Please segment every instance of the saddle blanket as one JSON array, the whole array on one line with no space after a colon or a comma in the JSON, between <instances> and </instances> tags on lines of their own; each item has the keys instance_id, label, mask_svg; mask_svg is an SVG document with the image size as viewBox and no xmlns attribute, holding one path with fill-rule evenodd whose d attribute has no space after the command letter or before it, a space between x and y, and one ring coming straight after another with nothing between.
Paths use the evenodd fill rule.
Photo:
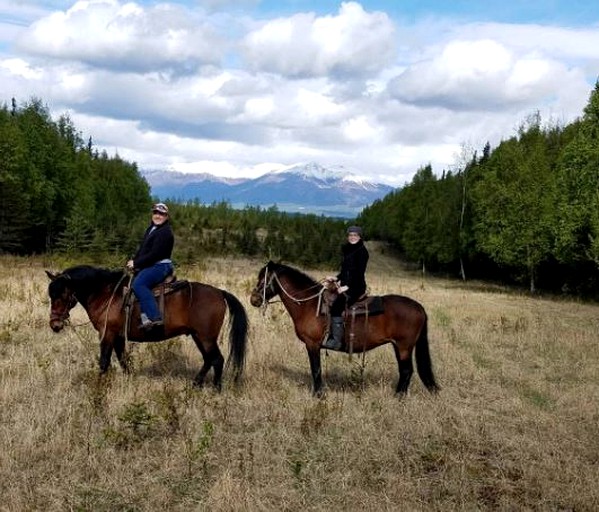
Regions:
<instances>
[{"instance_id":1,"label":"saddle blanket","mask_svg":"<svg viewBox=\"0 0 599 512\"><path fill-rule=\"evenodd\" d=\"M344 316L355 315L355 316L366 315L372 316L384 313L383 301L381 296L367 296L367 297L355 303L345 311ZM321 315L327 315L329 311L329 307L324 300L321 305L320 312Z\"/></svg>"},{"instance_id":2,"label":"saddle blanket","mask_svg":"<svg viewBox=\"0 0 599 512\"><path fill-rule=\"evenodd\" d=\"M173 280L167 278L167 280L155 286L152 290L155 297L159 297L164 294L167 295L176 291L188 285L190 283L186 280L176 280L176 278L172 279ZM127 299L126 302L128 304L132 304L138 300L134 294L131 289L125 289L124 293Z\"/></svg>"},{"instance_id":3,"label":"saddle blanket","mask_svg":"<svg viewBox=\"0 0 599 512\"><path fill-rule=\"evenodd\" d=\"M346 315L367 315L372 316L383 313L384 309L382 297L378 296L372 296L357 302L350 306L346 312Z\"/></svg>"}]
</instances>

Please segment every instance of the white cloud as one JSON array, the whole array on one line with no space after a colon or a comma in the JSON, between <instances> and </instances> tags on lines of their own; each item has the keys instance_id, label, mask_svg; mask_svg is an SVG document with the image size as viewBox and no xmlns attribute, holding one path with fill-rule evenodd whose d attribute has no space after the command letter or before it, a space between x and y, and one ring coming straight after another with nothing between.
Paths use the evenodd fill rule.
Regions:
<instances>
[{"instance_id":1,"label":"white cloud","mask_svg":"<svg viewBox=\"0 0 599 512\"><path fill-rule=\"evenodd\" d=\"M330 74L363 76L377 72L390 63L394 54L394 30L392 22L384 12L367 13L360 4L353 2L341 3L338 15L318 17L312 13L302 13L286 18L280 18L268 21L261 27L248 34L243 42L242 49L249 66L255 70L277 73L292 77L324 76Z\"/></svg>"},{"instance_id":2,"label":"white cloud","mask_svg":"<svg viewBox=\"0 0 599 512\"><path fill-rule=\"evenodd\" d=\"M224 43L217 35L214 29L199 15L194 15L185 9L174 4L158 4L148 9L131 2L122 4L117 0L80 0L66 11L55 12L35 22L19 36L18 43L22 50L39 56L85 62L89 65L111 69L143 72L173 68L181 72L193 73L201 64L217 64L222 57Z\"/></svg>"},{"instance_id":3,"label":"white cloud","mask_svg":"<svg viewBox=\"0 0 599 512\"><path fill-rule=\"evenodd\" d=\"M33 96L43 99L57 116L67 111L86 139L90 134L98 147L137 162L142 167L214 172L221 175L253 175L303 161L316 161L325 166L340 165L400 186L421 166L431 163L437 172L452 165L464 142L479 150L489 140L493 145L510 136L531 111L540 110L543 118L569 122L582 113L599 68L599 31L592 27L581 29L488 23L424 22L408 25L381 11L371 11L356 2L342 2L337 11L323 16L310 12L260 19L240 14L235 10L255 0L223 0L230 8L225 12L216 11L221 0L205 0L195 5L97 0L81 0L53 13L19 3L21 26L2 34L5 49L0 57L0 87L7 101L14 96L20 103Z\"/></svg>"},{"instance_id":4,"label":"white cloud","mask_svg":"<svg viewBox=\"0 0 599 512\"><path fill-rule=\"evenodd\" d=\"M571 78L580 79L569 71L562 63L550 58L543 57L537 52L533 54L519 54L505 45L488 39L469 41L451 41L437 54L431 60L419 62L409 67L389 83L389 91L396 99L418 105L443 107L452 110L465 110L490 111L520 108L526 105L542 107L546 97L554 92L558 83L567 88L567 80Z\"/></svg>"},{"instance_id":5,"label":"white cloud","mask_svg":"<svg viewBox=\"0 0 599 512\"><path fill-rule=\"evenodd\" d=\"M368 142L378 137L377 129L369 122L366 116L361 115L361 116L354 117L344 122L343 129L345 136L350 140L355 142L362 141Z\"/></svg>"},{"instance_id":6,"label":"white cloud","mask_svg":"<svg viewBox=\"0 0 599 512\"><path fill-rule=\"evenodd\" d=\"M0 61L0 67L4 68L9 73L16 77L21 77L28 80L39 80L43 74L42 70L34 68L27 63L24 59L13 58Z\"/></svg>"}]
</instances>

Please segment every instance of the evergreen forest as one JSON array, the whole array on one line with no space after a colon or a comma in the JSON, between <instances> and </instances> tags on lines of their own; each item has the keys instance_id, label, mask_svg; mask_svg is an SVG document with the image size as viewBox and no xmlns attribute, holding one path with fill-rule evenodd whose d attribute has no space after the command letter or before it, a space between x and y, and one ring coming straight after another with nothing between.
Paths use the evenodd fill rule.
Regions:
<instances>
[{"instance_id":1,"label":"evergreen forest","mask_svg":"<svg viewBox=\"0 0 599 512\"><path fill-rule=\"evenodd\" d=\"M356 221L365 228L366 238L384 241L405 260L424 272L440 272L464 279L480 279L522 285L532 291L542 290L596 298L599 281L599 86L597 82L580 117L568 125L545 125L537 112L524 120L514 135L493 148L488 144L480 151L465 152L464 161L436 176L429 164L417 170L412 181L364 209ZM40 98L18 105L14 99L0 108L0 253L23 254L57 253L106 265L122 265L134 251L148 223L152 203L151 190L135 164L96 150L91 137L86 140L66 114L54 121ZM175 261L191 263L208 256L242 255L279 260L306 266L337 267L348 221L320 216L287 214L276 208L247 207L238 211L225 202L206 205L198 202L181 204L168 201L176 237Z\"/></svg>"},{"instance_id":2,"label":"evergreen forest","mask_svg":"<svg viewBox=\"0 0 599 512\"><path fill-rule=\"evenodd\" d=\"M520 284L532 291L542 290L597 298L599 286L599 85L598 80L581 117L571 124L544 126L538 113L532 115L522 123L515 134L492 150L488 143L479 154L475 152L461 167L436 176L429 165L419 168L410 183L364 209L358 219L370 237L389 242L406 260L416 263L422 271L444 272L457 276Z\"/></svg>"},{"instance_id":3,"label":"evergreen forest","mask_svg":"<svg viewBox=\"0 0 599 512\"><path fill-rule=\"evenodd\" d=\"M135 250L150 219L151 204L159 198L152 198L150 188L135 164L94 149L91 137L86 141L66 114L54 121L42 101L36 98L20 106L15 99L0 108L0 253L25 254L59 253L104 265L123 265ZM221 256L236 254L284 260L303 265L338 265L340 248L347 222L316 215L294 215L281 212L274 206L267 209L249 206L242 210L235 210L227 202L204 205L200 203L177 204L162 198L169 203L176 242L174 257L176 263L200 261L206 255Z\"/></svg>"}]
</instances>

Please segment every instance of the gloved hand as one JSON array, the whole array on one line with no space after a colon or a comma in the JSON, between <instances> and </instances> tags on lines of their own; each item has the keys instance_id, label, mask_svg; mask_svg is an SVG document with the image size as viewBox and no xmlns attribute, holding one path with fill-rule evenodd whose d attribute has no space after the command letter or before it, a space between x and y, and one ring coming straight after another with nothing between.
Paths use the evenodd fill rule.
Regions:
<instances>
[{"instance_id":1,"label":"gloved hand","mask_svg":"<svg viewBox=\"0 0 599 512\"><path fill-rule=\"evenodd\" d=\"M134 262L132 259L128 261L126 265L127 269L131 270L130 271L134 270Z\"/></svg>"},{"instance_id":2,"label":"gloved hand","mask_svg":"<svg viewBox=\"0 0 599 512\"><path fill-rule=\"evenodd\" d=\"M349 287L345 285L341 286L339 286L337 290L339 294L340 293L344 293L349 290Z\"/></svg>"}]
</instances>

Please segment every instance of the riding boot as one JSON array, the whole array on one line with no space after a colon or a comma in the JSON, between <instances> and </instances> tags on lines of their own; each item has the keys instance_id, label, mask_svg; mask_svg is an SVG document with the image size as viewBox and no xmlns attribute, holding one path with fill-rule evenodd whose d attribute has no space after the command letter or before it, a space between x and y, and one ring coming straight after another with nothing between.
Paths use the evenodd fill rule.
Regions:
<instances>
[{"instance_id":1,"label":"riding boot","mask_svg":"<svg viewBox=\"0 0 599 512\"><path fill-rule=\"evenodd\" d=\"M344 332L344 321L343 317L331 317L331 327L328 338L322 345L322 347L331 350L342 350L343 346Z\"/></svg>"},{"instance_id":2,"label":"riding boot","mask_svg":"<svg viewBox=\"0 0 599 512\"><path fill-rule=\"evenodd\" d=\"M151 322L151 321L146 314L142 312L140 315L140 318L141 322L140 327L143 329L147 329Z\"/></svg>"},{"instance_id":3,"label":"riding boot","mask_svg":"<svg viewBox=\"0 0 599 512\"><path fill-rule=\"evenodd\" d=\"M141 319L141 324L140 326L143 330L148 331L158 327L162 327L164 324L163 320L160 318L151 321L145 313L141 313L140 317Z\"/></svg>"}]
</instances>

